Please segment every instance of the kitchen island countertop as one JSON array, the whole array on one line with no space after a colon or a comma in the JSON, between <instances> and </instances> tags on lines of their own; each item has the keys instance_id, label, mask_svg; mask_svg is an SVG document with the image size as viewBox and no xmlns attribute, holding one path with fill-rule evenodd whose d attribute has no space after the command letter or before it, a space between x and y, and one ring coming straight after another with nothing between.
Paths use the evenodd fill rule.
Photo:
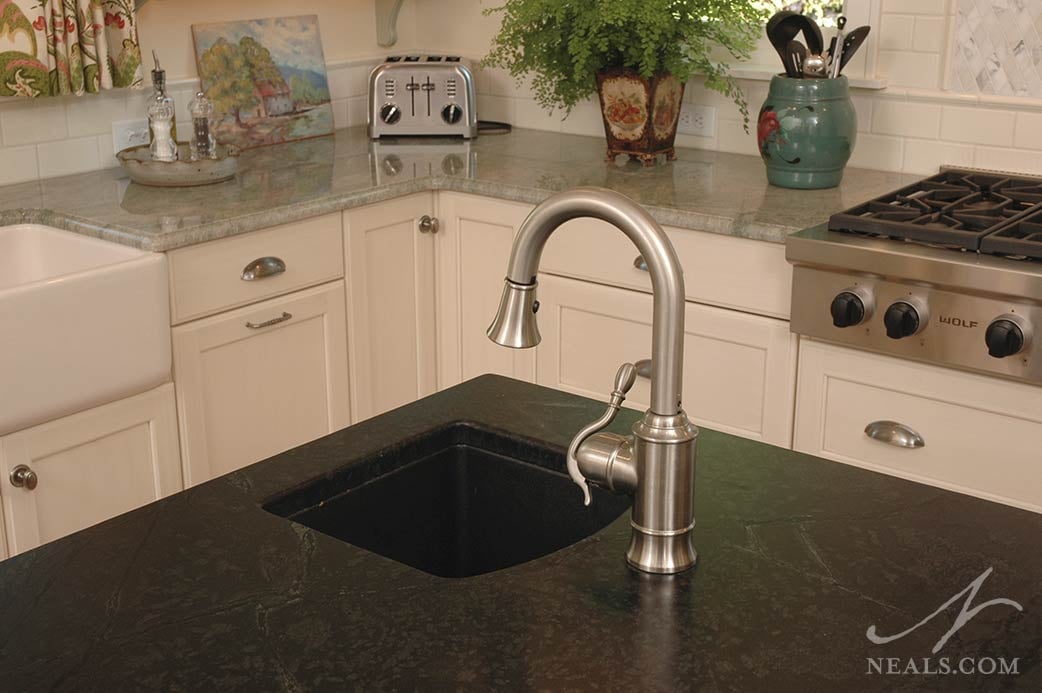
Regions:
<instances>
[{"instance_id":1,"label":"kitchen island countertop","mask_svg":"<svg viewBox=\"0 0 1042 693\"><path fill-rule=\"evenodd\" d=\"M707 430L700 432L696 501L698 567L673 579L636 574L622 560L629 535L628 513L592 537L531 563L465 579L439 579L267 513L260 505L277 495L349 467L366 456L451 422L470 421L520 441L540 441L563 451L573 433L603 410L604 404L497 376L484 376L0 563L0 688L7 690L306 690L453 689L780 690L1038 690L1042 684L1042 556L1037 549L1042 516ZM865 637L870 625L883 637L910 629L989 571L968 608L998 597L1016 601L1024 611L1002 604L984 608L960 628L936 655L930 651L956 620L967 594L902 638L879 646ZM1017 660L1018 675L907 673L907 661L952 661ZM872 673L871 659L894 658L903 674ZM638 414L625 410L613 428L623 432Z\"/></svg>"},{"instance_id":2,"label":"kitchen island countertop","mask_svg":"<svg viewBox=\"0 0 1042 693\"><path fill-rule=\"evenodd\" d=\"M678 160L647 168L621 157L614 163L605 163L603 138L518 129L507 135L483 135L468 145L460 140L431 140L370 143L364 127L353 127L325 137L247 151L243 154L237 179L220 184L187 189L153 188L130 183L119 168L0 187L0 226L22 223L40 223L154 251L164 251L424 191L450 190L536 205L554 192L581 185L606 186L643 204L661 224L779 243L791 232L823 222L832 214L911 182L917 176L849 168L839 188L807 191L778 188L767 184L763 163L755 156L677 148ZM415 164L418 149L423 162L427 152L445 152L433 156L434 163Z\"/></svg>"}]
</instances>

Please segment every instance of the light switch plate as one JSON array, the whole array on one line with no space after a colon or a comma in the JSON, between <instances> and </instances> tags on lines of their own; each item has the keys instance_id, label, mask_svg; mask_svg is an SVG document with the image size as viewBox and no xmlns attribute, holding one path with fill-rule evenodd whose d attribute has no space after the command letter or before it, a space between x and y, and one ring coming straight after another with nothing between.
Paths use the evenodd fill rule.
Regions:
<instances>
[{"instance_id":1,"label":"light switch plate","mask_svg":"<svg viewBox=\"0 0 1042 693\"><path fill-rule=\"evenodd\" d=\"M679 117L678 126L678 133L683 134L704 137L711 137L715 136L716 107L687 103L683 103Z\"/></svg>"},{"instance_id":2,"label":"light switch plate","mask_svg":"<svg viewBox=\"0 0 1042 693\"><path fill-rule=\"evenodd\" d=\"M150 142L149 128L147 118L135 119L112 122L113 153L115 154L130 147L146 145Z\"/></svg>"}]
</instances>

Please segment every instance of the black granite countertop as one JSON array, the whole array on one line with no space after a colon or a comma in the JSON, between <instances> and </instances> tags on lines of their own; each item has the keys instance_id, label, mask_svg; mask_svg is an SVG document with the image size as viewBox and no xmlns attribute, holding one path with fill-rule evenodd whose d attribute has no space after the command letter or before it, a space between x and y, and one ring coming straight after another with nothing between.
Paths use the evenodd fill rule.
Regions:
<instances>
[{"instance_id":1,"label":"black granite countertop","mask_svg":"<svg viewBox=\"0 0 1042 693\"><path fill-rule=\"evenodd\" d=\"M673 578L640 575L627 568L622 557L629 537L628 514L586 540L538 560L501 571L459 580L434 577L289 522L262 509L265 500L355 464L364 457L452 421L473 421L517 439L545 442L563 450L573 432L601 411L602 404L496 376L485 376L0 563L0 689L15 691L448 689L810 691L913 690L1042 690L1042 516L707 430L701 432L697 478L695 543L701 557L695 570ZM987 670L1015 659L1019 675L868 673L877 659L887 669L926 668L923 658ZM1019 603L985 606L934 654L930 652L957 620L971 584L988 571L966 610L1000 597ZM865 635L871 625L884 637L907 630L947 603L948 607L901 639L874 645ZM627 411L615 425L622 431L637 415Z\"/></svg>"}]
</instances>

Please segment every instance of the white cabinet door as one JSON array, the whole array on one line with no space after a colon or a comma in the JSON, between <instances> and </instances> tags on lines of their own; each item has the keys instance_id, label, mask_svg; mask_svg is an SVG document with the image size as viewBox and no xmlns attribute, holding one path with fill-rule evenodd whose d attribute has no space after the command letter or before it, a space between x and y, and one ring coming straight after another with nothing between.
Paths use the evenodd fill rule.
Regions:
<instances>
[{"instance_id":1,"label":"white cabinet door","mask_svg":"<svg viewBox=\"0 0 1042 693\"><path fill-rule=\"evenodd\" d=\"M433 196L428 193L372 205L345 212L348 323L350 336L348 340L353 417L356 422L384 412L433 393L436 388L435 246L437 233L420 233L417 220L424 215L433 215Z\"/></svg>"},{"instance_id":2,"label":"white cabinet door","mask_svg":"<svg viewBox=\"0 0 1042 693\"><path fill-rule=\"evenodd\" d=\"M803 452L1041 512L1042 503L1042 387L933 366L803 339L801 345L794 448ZM889 445L881 431L874 439L865 433L871 423L886 431L884 421L894 422L917 433L924 444L917 448Z\"/></svg>"},{"instance_id":3,"label":"white cabinet door","mask_svg":"<svg viewBox=\"0 0 1042 693\"><path fill-rule=\"evenodd\" d=\"M787 322L687 302L686 306L683 405L689 416L699 425L789 448L791 442L797 337L790 334ZM539 327L544 340L538 351L537 383L605 401L620 363L651 358L652 296L643 293L541 274L539 278ZM650 382L640 377L627 399L627 406L645 410L650 400Z\"/></svg>"},{"instance_id":4,"label":"white cabinet door","mask_svg":"<svg viewBox=\"0 0 1042 693\"><path fill-rule=\"evenodd\" d=\"M485 373L494 373L530 381L534 380L536 350L513 350L496 345L487 338L486 331L498 307L514 236L532 206L451 193L442 193L439 198L439 213L442 223L437 249L438 279L439 387L444 388Z\"/></svg>"},{"instance_id":5,"label":"white cabinet door","mask_svg":"<svg viewBox=\"0 0 1042 693\"><path fill-rule=\"evenodd\" d=\"M186 486L194 485L266 458L350 425L347 365L344 282L338 281L176 327L173 331L175 378Z\"/></svg>"},{"instance_id":6,"label":"white cabinet door","mask_svg":"<svg viewBox=\"0 0 1042 693\"><path fill-rule=\"evenodd\" d=\"M5 436L0 441L0 486L9 552L14 555L69 534L181 490L182 486L173 385L167 384L150 391ZM11 474L17 467L27 467L36 477L35 489L13 485Z\"/></svg>"}]
</instances>

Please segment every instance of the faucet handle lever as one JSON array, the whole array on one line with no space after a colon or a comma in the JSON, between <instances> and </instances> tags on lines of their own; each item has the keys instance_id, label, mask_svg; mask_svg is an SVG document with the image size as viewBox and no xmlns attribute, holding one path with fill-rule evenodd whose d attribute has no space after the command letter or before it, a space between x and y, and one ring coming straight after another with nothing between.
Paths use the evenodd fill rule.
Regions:
<instances>
[{"instance_id":1,"label":"faucet handle lever","mask_svg":"<svg viewBox=\"0 0 1042 693\"><path fill-rule=\"evenodd\" d=\"M618 412L629 391L635 382L637 374L637 368L631 363L622 363L615 377L614 388L610 396L607 410L600 418L581 429L572 440L568 450L566 460L569 477L583 490L584 498L584 505L590 505L592 499L590 494L588 482L579 469L576 453L584 441L588 438L611 424Z\"/></svg>"}]
</instances>

